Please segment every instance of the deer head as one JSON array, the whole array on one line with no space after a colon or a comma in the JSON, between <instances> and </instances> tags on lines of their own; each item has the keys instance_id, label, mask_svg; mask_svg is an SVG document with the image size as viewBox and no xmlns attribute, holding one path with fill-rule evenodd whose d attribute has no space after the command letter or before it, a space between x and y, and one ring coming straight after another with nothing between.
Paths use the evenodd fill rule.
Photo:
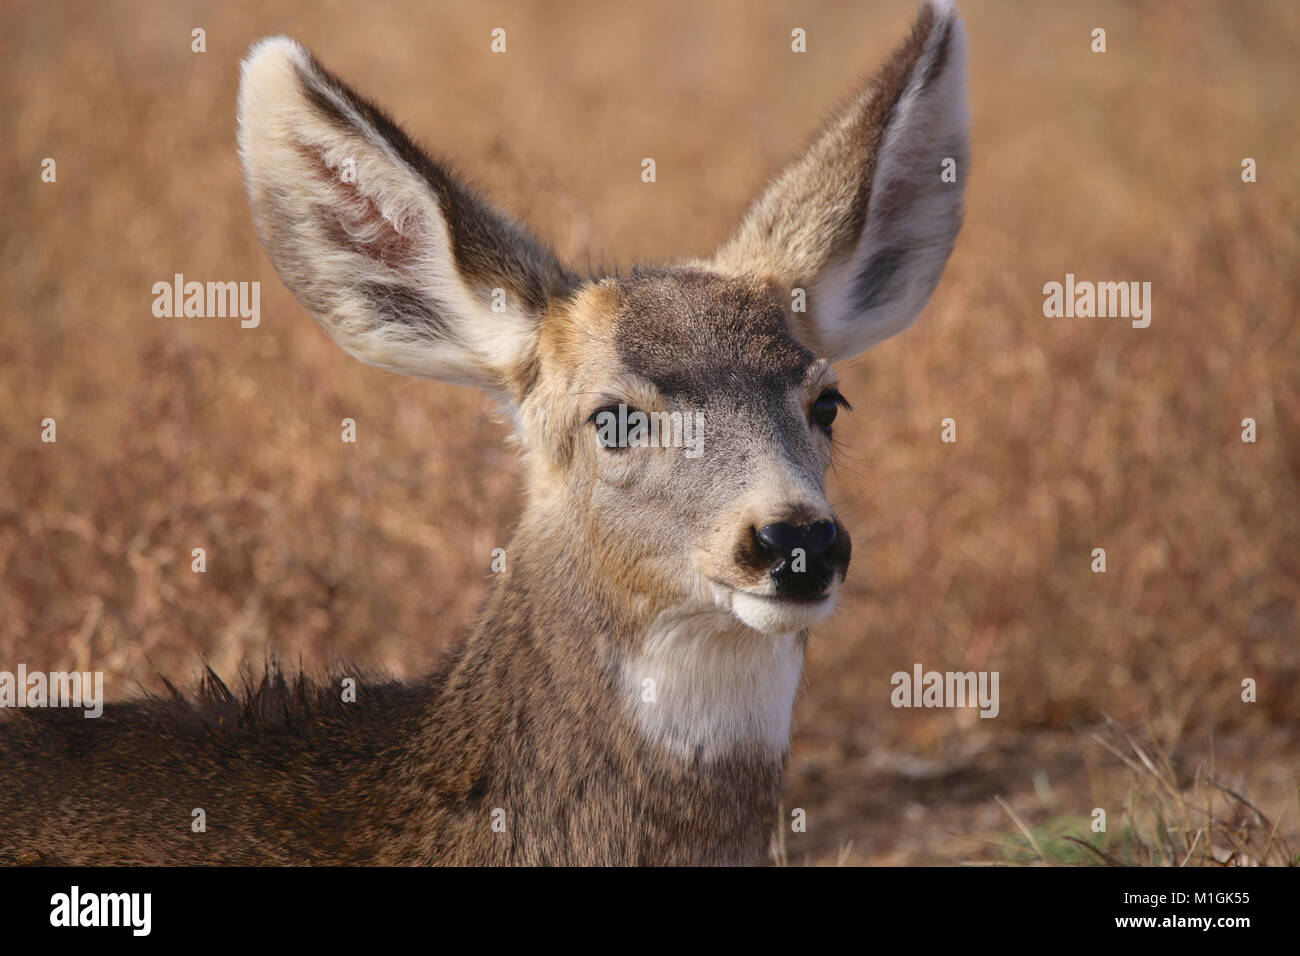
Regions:
<instances>
[{"instance_id":1,"label":"deer head","mask_svg":"<svg viewBox=\"0 0 1300 956\"><path fill-rule=\"evenodd\" d=\"M508 409L524 453L527 502L515 545L533 557L531 567L562 567L551 599L601 607L600 625L633 644L653 621L690 621L753 639L798 633L830 612L850 561L850 536L826 500L835 413L846 405L833 365L910 326L934 290L959 230L968 147L963 26L947 4L926 2L910 36L882 70L763 193L713 258L611 276L580 276L417 147L403 131L291 40L276 37L257 44L244 64L239 106L240 151L259 235L283 281L339 345L361 361L404 374L477 385L495 393ZM661 421L657 445L639 443L647 421ZM956 182L943 175L946 159L955 161Z\"/></svg>"}]
</instances>

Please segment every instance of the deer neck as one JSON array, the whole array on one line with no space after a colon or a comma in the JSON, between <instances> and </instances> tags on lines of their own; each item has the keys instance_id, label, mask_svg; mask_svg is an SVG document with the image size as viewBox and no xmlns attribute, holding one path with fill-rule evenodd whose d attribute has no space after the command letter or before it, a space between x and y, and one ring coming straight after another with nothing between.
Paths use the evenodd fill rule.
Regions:
<instances>
[{"instance_id":1,"label":"deer neck","mask_svg":"<svg viewBox=\"0 0 1300 956\"><path fill-rule=\"evenodd\" d=\"M806 634L765 635L748 627L705 595L664 601L631 592L595 548L569 545L582 539L566 530L547 535L544 523L529 522L527 515L508 551L507 571L499 578L461 667L479 673L487 670L479 659L495 661L490 671L512 686L509 699L532 702L534 714L528 725L538 732L573 733L591 729L630 751L648 750L670 764L702 766L734 758L782 765L789 746L793 703L801 680ZM599 714L604 727L577 727L567 704L579 701L587 718Z\"/></svg>"}]
</instances>

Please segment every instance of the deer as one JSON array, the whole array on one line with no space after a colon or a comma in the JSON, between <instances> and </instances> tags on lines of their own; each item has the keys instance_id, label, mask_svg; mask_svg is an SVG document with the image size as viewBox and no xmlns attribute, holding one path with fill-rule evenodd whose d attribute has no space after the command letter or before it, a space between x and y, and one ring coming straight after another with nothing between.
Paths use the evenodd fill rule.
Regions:
<instances>
[{"instance_id":1,"label":"deer","mask_svg":"<svg viewBox=\"0 0 1300 956\"><path fill-rule=\"evenodd\" d=\"M772 853L810 629L835 609L851 558L851 536L826 499L836 413L847 406L835 368L912 325L936 288L960 229L969 147L964 24L951 3L924 0L906 40L755 200L713 256L617 273L577 273L290 38L258 40L243 61L238 98L238 146L256 233L284 284L336 343L354 358L394 373L481 387L498 400L518 444L525 503L478 623L429 676L411 682L362 675L349 702L334 681L268 667L236 694L209 670L196 686L108 704L101 717L29 708L0 715L0 859L13 864L763 865ZM598 426L636 413L699 416L703 440L695 456L668 442L608 441Z\"/></svg>"}]
</instances>

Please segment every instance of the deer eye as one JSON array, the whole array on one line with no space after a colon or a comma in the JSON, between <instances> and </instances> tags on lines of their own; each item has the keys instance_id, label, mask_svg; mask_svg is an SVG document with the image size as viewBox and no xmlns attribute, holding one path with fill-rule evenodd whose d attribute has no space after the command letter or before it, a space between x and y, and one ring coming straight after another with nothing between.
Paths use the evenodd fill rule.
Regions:
<instances>
[{"instance_id":1,"label":"deer eye","mask_svg":"<svg viewBox=\"0 0 1300 956\"><path fill-rule=\"evenodd\" d=\"M629 423L629 417L640 414L637 410L624 404L607 404L595 410L587 420L596 430L598 444L602 447L615 452L625 451L628 446L628 436L636 419Z\"/></svg>"},{"instance_id":2,"label":"deer eye","mask_svg":"<svg viewBox=\"0 0 1300 956\"><path fill-rule=\"evenodd\" d=\"M812 421L828 435L831 431L831 426L835 419L840 406L850 408L849 402L835 389L828 389L819 396L810 413Z\"/></svg>"}]
</instances>

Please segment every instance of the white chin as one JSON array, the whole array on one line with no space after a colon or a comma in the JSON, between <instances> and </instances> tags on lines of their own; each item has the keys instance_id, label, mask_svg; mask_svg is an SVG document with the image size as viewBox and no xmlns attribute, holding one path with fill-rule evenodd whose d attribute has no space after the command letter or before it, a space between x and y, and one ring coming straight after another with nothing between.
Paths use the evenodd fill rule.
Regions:
<instances>
[{"instance_id":1,"label":"white chin","mask_svg":"<svg viewBox=\"0 0 1300 956\"><path fill-rule=\"evenodd\" d=\"M734 590L729 593L729 609L738 619L751 628L767 635L783 634L808 628L831 613L836 603L836 594L832 592L823 599L815 602L804 602L760 596Z\"/></svg>"}]
</instances>

